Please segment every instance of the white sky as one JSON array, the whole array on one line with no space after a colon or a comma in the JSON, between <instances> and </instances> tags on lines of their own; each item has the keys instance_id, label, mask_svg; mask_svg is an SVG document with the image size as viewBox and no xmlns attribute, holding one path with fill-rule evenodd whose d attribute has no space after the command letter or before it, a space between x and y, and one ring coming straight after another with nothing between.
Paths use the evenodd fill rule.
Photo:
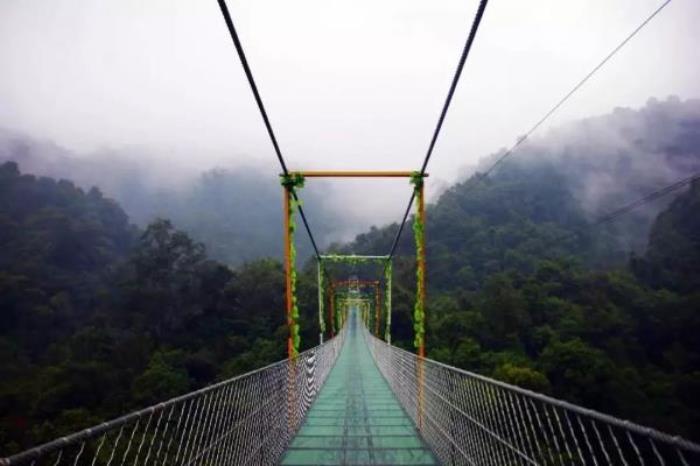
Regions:
<instances>
[{"instance_id":1,"label":"white sky","mask_svg":"<svg viewBox=\"0 0 700 466\"><path fill-rule=\"evenodd\" d=\"M215 0L0 0L0 125L86 153L105 147L144 146L160 155L167 164L184 163L206 169L218 164L261 162L275 174L280 170ZM475 11L477 0L229 0L229 6L285 156L291 168L417 169L421 163ZM435 182L451 181L480 158L513 142L621 40L663 1L653 0L491 0L429 168ZM662 99L671 94L684 98L700 97L700 0L675 0L551 120L552 125L612 110L616 106L641 107L651 95ZM395 188L404 193L400 202L387 190L388 206L399 218L408 190L402 185Z\"/></svg>"}]
</instances>

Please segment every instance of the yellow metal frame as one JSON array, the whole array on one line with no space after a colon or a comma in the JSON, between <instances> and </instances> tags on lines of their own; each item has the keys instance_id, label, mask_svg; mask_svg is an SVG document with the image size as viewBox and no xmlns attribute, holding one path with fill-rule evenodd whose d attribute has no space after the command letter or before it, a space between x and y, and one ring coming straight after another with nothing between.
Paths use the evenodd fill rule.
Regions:
<instances>
[{"instance_id":1,"label":"yellow metal frame","mask_svg":"<svg viewBox=\"0 0 700 466\"><path fill-rule=\"evenodd\" d=\"M371 170L307 170L303 171L294 171L289 173L292 175L300 175L306 178L410 178L416 172L410 171ZM423 176L428 178L428 173Z\"/></svg>"}]
</instances>

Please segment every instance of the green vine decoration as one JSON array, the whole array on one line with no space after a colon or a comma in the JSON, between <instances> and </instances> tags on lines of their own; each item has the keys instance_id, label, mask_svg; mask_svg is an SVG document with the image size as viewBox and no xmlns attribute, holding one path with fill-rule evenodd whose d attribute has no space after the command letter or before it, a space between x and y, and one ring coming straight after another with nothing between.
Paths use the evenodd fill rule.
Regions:
<instances>
[{"instance_id":1,"label":"green vine decoration","mask_svg":"<svg viewBox=\"0 0 700 466\"><path fill-rule=\"evenodd\" d=\"M346 304L347 306L347 302L344 298L336 307L336 326L338 330L338 332L342 329L343 323L343 313L345 312ZM340 300L339 296L337 299Z\"/></svg>"},{"instance_id":2,"label":"green vine decoration","mask_svg":"<svg viewBox=\"0 0 700 466\"><path fill-rule=\"evenodd\" d=\"M325 285L324 280L325 276L325 272L321 261L317 262L318 289L319 311L318 309L319 317L319 327L320 331L321 339L322 340L326 330L324 315L324 299Z\"/></svg>"},{"instance_id":3,"label":"green vine decoration","mask_svg":"<svg viewBox=\"0 0 700 466\"><path fill-rule=\"evenodd\" d=\"M422 175L419 171L415 171L411 173L409 181L414 187L415 190L420 190L424 183L424 175Z\"/></svg>"},{"instance_id":4,"label":"green vine decoration","mask_svg":"<svg viewBox=\"0 0 700 466\"><path fill-rule=\"evenodd\" d=\"M329 254L321 256L321 258L324 262L335 263L345 263L351 265L358 265L376 262L386 261L386 256L372 256L350 255Z\"/></svg>"},{"instance_id":5,"label":"green vine decoration","mask_svg":"<svg viewBox=\"0 0 700 466\"><path fill-rule=\"evenodd\" d=\"M385 295L384 300L386 325L384 338L387 343L391 343L391 297L393 269L393 264L389 259L385 266L384 272L385 286Z\"/></svg>"},{"instance_id":6,"label":"green vine decoration","mask_svg":"<svg viewBox=\"0 0 700 466\"><path fill-rule=\"evenodd\" d=\"M298 173L288 173L280 176L282 185L287 191L289 195L289 211L288 215L290 250L290 288L292 305L291 306L291 315L290 336L292 344L292 357L296 357L299 351L301 340L300 336L299 317L299 312L296 288L297 279L296 264L297 253L294 239L296 228L295 217L295 213L302 204L296 195L296 189L304 187L304 176Z\"/></svg>"},{"instance_id":7,"label":"green vine decoration","mask_svg":"<svg viewBox=\"0 0 700 466\"><path fill-rule=\"evenodd\" d=\"M290 267L291 285L292 307L291 318L293 323L290 327L293 351L293 355L295 358L298 354L301 341L299 329L299 313L297 296L296 291L297 274L296 269L296 259L297 253L295 245L294 237L296 229L295 218L294 214L298 209L302 201L296 201L293 196L290 196L289 223L290 247Z\"/></svg>"},{"instance_id":8,"label":"green vine decoration","mask_svg":"<svg viewBox=\"0 0 700 466\"><path fill-rule=\"evenodd\" d=\"M305 179L303 175L299 173L289 172L291 173L280 175L281 185L293 192L297 188L304 188Z\"/></svg>"},{"instance_id":9,"label":"green vine decoration","mask_svg":"<svg viewBox=\"0 0 700 466\"><path fill-rule=\"evenodd\" d=\"M416 291L416 296L414 308L414 344L417 349L423 347L424 343L425 329L425 313L423 299L424 292L423 288L424 280L424 271L422 266L416 266L416 278L417 282ZM416 258L418 262L424 255L423 247L424 243L424 227L423 220L419 214L415 214L413 220L413 230L416 249ZM411 182L414 186L414 190L416 197L417 205L421 205L422 197L423 176L419 172L414 172L411 177Z\"/></svg>"}]
</instances>

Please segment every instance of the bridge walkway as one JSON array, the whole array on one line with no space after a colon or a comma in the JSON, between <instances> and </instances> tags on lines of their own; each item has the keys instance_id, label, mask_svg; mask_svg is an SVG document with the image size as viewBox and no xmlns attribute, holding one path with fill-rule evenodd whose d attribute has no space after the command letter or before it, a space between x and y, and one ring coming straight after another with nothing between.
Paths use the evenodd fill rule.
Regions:
<instances>
[{"instance_id":1,"label":"bridge walkway","mask_svg":"<svg viewBox=\"0 0 700 466\"><path fill-rule=\"evenodd\" d=\"M425 445L412 421L406 414L376 366L363 337L357 312L350 312L346 340L336 363L307 416L300 430L285 453L281 464L285 466L336 465L367 465L382 466L395 465L432 466L438 464L429 448Z\"/></svg>"}]
</instances>

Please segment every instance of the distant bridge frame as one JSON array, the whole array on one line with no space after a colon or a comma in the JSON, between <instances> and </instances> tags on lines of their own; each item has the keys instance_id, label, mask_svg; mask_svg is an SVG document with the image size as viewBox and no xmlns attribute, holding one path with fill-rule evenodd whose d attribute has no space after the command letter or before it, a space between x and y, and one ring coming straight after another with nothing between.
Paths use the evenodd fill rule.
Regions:
<instances>
[{"instance_id":1,"label":"distant bridge frame","mask_svg":"<svg viewBox=\"0 0 700 466\"><path fill-rule=\"evenodd\" d=\"M425 225L424 179L430 174L404 170L301 170L279 175L283 181L285 276L285 296L287 323L289 329L288 348L288 356L291 360L299 353L295 343L298 333L298 324L295 311L296 301L295 291L296 285L295 280L296 274L293 253L292 223L294 191L296 186L302 186L305 178L408 178L413 183L418 203L416 211L417 222L421 225ZM416 301L416 308L421 309L419 330L421 334L416 336L418 358L424 359L425 355L424 320L425 298L425 242L423 234L416 243L416 266L417 270ZM391 271L391 256L325 255L318 254L317 261L319 300L319 313L320 341L325 330L323 315L323 266L324 262L349 262L357 260L372 261L385 261L385 270ZM387 306L388 311L385 336L386 341L391 345L390 319L391 285L389 276L386 293Z\"/></svg>"}]
</instances>

